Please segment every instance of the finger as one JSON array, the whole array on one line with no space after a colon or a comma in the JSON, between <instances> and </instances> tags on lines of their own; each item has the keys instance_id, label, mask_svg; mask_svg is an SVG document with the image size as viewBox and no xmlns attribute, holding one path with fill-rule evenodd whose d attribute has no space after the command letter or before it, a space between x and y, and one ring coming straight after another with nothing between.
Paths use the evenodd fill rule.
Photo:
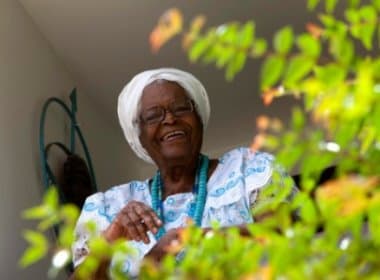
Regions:
<instances>
[{"instance_id":1,"label":"finger","mask_svg":"<svg viewBox=\"0 0 380 280\"><path fill-rule=\"evenodd\" d=\"M127 228L128 232L132 234L133 233L132 232L137 235L139 240L137 241L141 241L141 240L145 243L149 243L149 238L147 234L148 229L147 228L145 224L146 223L142 223L142 217L140 217L135 211L131 211L127 214L131 222L130 222Z\"/></svg>"},{"instance_id":2,"label":"finger","mask_svg":"<svg viewBox=\"0 0 380 280\"><path fill-rule=\"evenodd\" d=\"M145 204L141 203L140 204L141 207L140 210L145 211L151 216L156 226L159 227L163 225L162 221L160 219L157 214L156 214L152 208Z\"/></svg>"},{"instance_id":3,"label":"finger","mask_svg":"<svg viewBox=\"0 0 380 280\"><path fill-rule=\"evenodd\" d=\"M163 223L159 218L152 208L141 202L137 201L130 201L132 202L128 203L126 207L124 208L128 214L132 209L134 210L141 216L147 215L147 214L151 217L147 219L149 220L152 219L155 225L155 227L159 228L160 227L164 224ZM152 228L149 229L152 230Z\"/></svg>"},{"instance_id":4,"label":"finger","mask_svg":"<svg viewBox=\"0 0 380 280\"><path fill-rule=\"evenodd\" d=\"M121 213L119 215L119 223L123 226L124 236L129 240L141 241L141 239L137 230L135 227L134 223L130 218L128 214L124 211Z\"/></svg>"},{"instance_id":5,"label":"finger","mask_svg":"<svg viewBox=\"0 0 380 280\"><path fill-rule=\"evenodd\" d=\"M135 208L140 206L141 202L135 201L130 201L119 213L118 217L120 217L122 221L119 223L123 224L124 231L124 235L127 239L131 240L140 241L144 238L141 236L137 228L137 224L141 224L141 218L135 215L128 215L131 213L135 213L134 207ZM145 232L148 230L146 229L143 231Z\"/></svg>"},{"instance_id":6,"label":"finger","mask_svg":"<svg viewBox=\"0 0 380 280\"><path fill-rule=\"evenodd\" d=\"M135 208L135 209L138 214L143 218L149 229L153 232L154 227L155 228L157 229L162 226L162 222L152 208L144 204L142 204Z\"/></svg>"}]
</instances>

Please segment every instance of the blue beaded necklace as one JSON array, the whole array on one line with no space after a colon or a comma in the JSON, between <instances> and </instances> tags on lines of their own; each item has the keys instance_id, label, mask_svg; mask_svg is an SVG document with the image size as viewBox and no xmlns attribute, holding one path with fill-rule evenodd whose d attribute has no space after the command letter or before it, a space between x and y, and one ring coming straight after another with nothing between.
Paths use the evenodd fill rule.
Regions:
<instances>
[{"instance_id":1,"label":"blue beaded necklace","mask_svg":"<svg viewBox=\"0 0 380 280\"><path fill-rule=\"evenodd\" d=\"M207 178L209 163L208 157L204 155L200 155L200 158L197 170L196 176L195 183L193 187L193 191L195 203L195 207L190 207L188 215L192 218L197 226L201 226L202 218L206 199L207 193ZM162 194L163 192L163 186L160 173L158 170L153 179L152 186L152 207L155 212L161 221L164 223L163 206ZM161 226L155 236L158 241L166 232L164 226Z\"/></svg>"}]
</instances>

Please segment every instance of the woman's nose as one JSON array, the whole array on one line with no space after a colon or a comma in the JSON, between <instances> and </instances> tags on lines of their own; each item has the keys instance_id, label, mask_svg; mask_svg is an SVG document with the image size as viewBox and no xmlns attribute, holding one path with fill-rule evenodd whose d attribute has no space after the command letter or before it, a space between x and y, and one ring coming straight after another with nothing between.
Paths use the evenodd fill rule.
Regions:
<instances>
[{"instance_id":1,"label":"woman's nose","mask_svg":"<svg viewBox=\"0 0 380 280\"><path fill-rule=\"evenodd\" d=\"M165 124L171 124L175 122L177 117L169 110L167 109L165 109L164 117L162 123Z\"/></svg>"}]
</instances>

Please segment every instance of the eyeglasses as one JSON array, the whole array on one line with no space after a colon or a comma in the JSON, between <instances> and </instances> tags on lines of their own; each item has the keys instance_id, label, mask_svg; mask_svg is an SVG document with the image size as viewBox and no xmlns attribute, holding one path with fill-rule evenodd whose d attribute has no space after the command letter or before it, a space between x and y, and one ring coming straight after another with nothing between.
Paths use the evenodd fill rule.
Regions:
<instances>
[{"instance_id":1,"label":"eyeglasses","mask_svg":"<svg viewBox=\"0 0 380 280\"><path fill-rule=\"evenodd\" d=\"M161 107L159 106L150 108L141 112L140 118L143 123L146 124L150 125L155 124L162 122L165 118L167 112L169 111L173 116L177 117L181 117L188 114L192 113L194 110L194 105L192 101L192 100L187 99L187 100L180 101L176 101L172 103L166 108Z\"/></svg>"}]
</instances>

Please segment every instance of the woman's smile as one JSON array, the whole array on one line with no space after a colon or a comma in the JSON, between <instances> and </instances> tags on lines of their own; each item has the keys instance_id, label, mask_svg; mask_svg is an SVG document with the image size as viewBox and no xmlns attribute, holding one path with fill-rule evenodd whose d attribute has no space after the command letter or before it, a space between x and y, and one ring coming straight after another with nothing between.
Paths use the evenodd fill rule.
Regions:
<instances>
[{"instance_id":1,"label":"woman's smile","mask_svg":"<svg viewBox=\"0 0 380 280\"><path fill-rule=\"evenodd\" d=\"M152 83L145 87L140 102L140 118L142 121L140 124L140 140L143 146L156 164L162 168L173 163L178 164L180 160L190 160L195 163L201 149L203 130L201 120L194 110L192 103L186 103L189 99L184 89L176 83L163 80L159 80ZM160 121L152 123L152 116L157 117Z\"/></svg>"},{"instance_id":2,"label":"woman's smile","mask_svg":"<svg viewBox=\"0 0 380 280\"><path fill-rule=\"evenodd\" d=\"M185 131L181 130L174 130L172 131L167 133L163 136L162 136L160 140L164 142L171 142L180 140L184 140L186 139L186 135Z\"/></svg>"}]
</instances>

